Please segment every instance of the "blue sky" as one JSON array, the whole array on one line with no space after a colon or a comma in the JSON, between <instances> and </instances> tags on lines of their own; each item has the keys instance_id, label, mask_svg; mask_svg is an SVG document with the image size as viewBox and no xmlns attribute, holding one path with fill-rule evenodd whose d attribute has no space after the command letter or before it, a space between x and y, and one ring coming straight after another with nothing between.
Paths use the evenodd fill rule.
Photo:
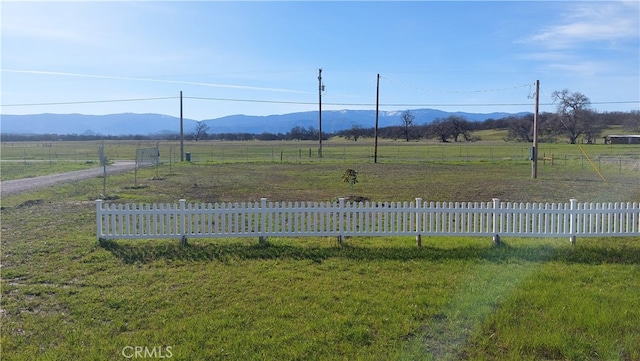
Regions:
<instances>
[{"instance_id":1,"label":"blue sky","mask_svg":"<svg viewBox=\"0 0 640 361\"><path fill-rule=\"evenodd\" d=\"M575 1L498 1L322 2L112 1L108 2L76 1L57 2L3 1L1 5L1 114L73 113L104 114L128 112L179 115L179 91L183 91L184 117L200 120L235 114L266 115L318 109L318 69L323 68L322 110L375 109L376 77L380 74L380 110L424 108L483 113L533 111L534 82L540 79L540 111L553 111L551 93L564 89L585 94L597 111L640 110L640 2L634 1L579 2Z\"/></svg>"}]
</instances>

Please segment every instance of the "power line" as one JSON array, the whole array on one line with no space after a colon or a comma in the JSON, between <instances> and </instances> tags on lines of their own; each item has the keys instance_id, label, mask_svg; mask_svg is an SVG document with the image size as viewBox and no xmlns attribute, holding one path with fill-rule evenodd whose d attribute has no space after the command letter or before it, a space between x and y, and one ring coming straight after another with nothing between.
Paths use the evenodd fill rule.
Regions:
<instances>
[{"instance_id":1,"label":"power line","mask_svg":"<svg viewBox=\"0 0 640 361\"><path fill-rule=\"evenodd\" d=\"M128 102L159 100L176 99L178 98L174 96L175 97L165 97L145 98L123 99L101 100L79 101L59 102L37 103L26 103L8 104L4 104L0 105L0 106L5 107L31 106L37 106L60 105L87 104L100 103Z\"/></svg>"},{"instance_id":2,"label":"power line","mask_svg":"<svg viewBox=\"0 0 640 361\"><path fill-rule=\"evenodd\" d=\"M311 102L291 101L269 100L249 99L245 99L223 98L199 97L188 97L186 96L183 98L188 99L203 100L220 101L239 102L262 103L286 104L309 105L317 105L317 102Z\"/></svg>"},{"instance_id":3,"label":"power line","mask_svg":"<svg viewBox=\"0 0 640 361\"><path fill-rule=\"evenodd\" d=\"M636 103L640 104L640 100L636 101L617 101L599 102L590 102L590 104L631 104Z\"/></svg>"},{"instance_id":4,"label":"power line","mask_svg":"<svg viewBox=\"0 0 640 361\"><path fill-rule=\"evenodd\" d=\"M163 100L177 99L180 97L172 96L170 97L158 97L142 98L122 99L100 100L76 101L61 102L29 103L3 104L0 106L5 107L36 106L67 105L83 104L104 103L129 102ZM494 106L528 106L532 103L380 103L379 106L394 107L447 107ZM255 99L222 98L206 97L189 97L185 96L184 99L215 101L258 103L283 104L308 105L316 105L318 102L294 101L273 100ZM589 102L594 105L613 104L640 104L640 100L628 101L613 101ZM339 106L375 106L375 103L340 103L322 102L326 105ZM551 103L540 103L540 105L555 105L552 101Z\"/></svg>"},{"instance_id":5,"label":"power line","mask_svg":"<svg viewBox=\"0 0 640 361\"><path fill-rule=\"evenodd\" d=\"M527 106L532 104L530 103L382 103L379 105L392 107L401 106L409 107L426 106L479 106ZM190 99L217 101L249 102L258 103L288 104L305 105L316 105L318 102L287 101L273 100L242 99L226 98L197 97L184 97ZM376 103L340 103L322 102L326 105L341 106L374 106ZM632 104L636 103L640 104L640 100L635 101L618 101L592 102L589 104ZM552 105L555 103L540 103L540 105Z\"/></svg>"},{"instance_id":6,"label":"power line","mask_svg":"<svg viewBox=\"0 0 640 361\"><path fill-rule=\"evenodd\" d=\"M437 90L420 87L385 77L380 77L382 78L406 87L417 90L430 93L451 94L465 94L476 93L495 92L511 90L528 87L531 90L531 84L526 84L508 87L491 89L472 90L466 91Z\"/></svg>"}]
</instances>

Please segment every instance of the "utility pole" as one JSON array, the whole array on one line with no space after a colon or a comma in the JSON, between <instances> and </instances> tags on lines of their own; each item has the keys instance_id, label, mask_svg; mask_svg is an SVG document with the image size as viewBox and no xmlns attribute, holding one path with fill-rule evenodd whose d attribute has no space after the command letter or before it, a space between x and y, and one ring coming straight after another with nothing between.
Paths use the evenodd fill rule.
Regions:
<instances>
[{"instance_id":1,"label":"utility pole","mask_svg":"<svg viewBox=\"0 0 640 361\"><path fill-rule=\"evenodd\" d=\"M539 80L536 80L535 87L535 105L534 109L533 130L533 145L531 150L532 170L532 176L531 174L532 179L537 179L538 151L538 132L537 128L538 124L539 100Z\"/></svg>"},{"instance_id":2,"label":"utility pole","mask_svg":"<svg viewBox=\"0 0 640 361\"><path fill-rule=\"evenodd\" d=\"M322 91L324 90L324 86L322 83L322 70L320 67L319 72L318 78L319 84L319 147L318 154L319 158L322 158Z\"/></svg>"},{"instance_id":3,"label":"utility pole","mask_svg":"<svg viewBox=\"0 0 640 361\"><path fill-rule=\"evenodd\" d=\"M184 141L183 122L183 100L182 91L180 91L180 161L183 162L184 160Z\"/></svg>"},{"instance_id":4,"label":"utility pole","mask_svg":"<svg viewBox=\"0 0 640 361\"><path fill-rule=\"evenodd\" d=\"M106 169L107 163L108 161L104 151L104 140L102 140L101 144L99 147L99 155L101 164L103 168L103 190L102 197L105 198L107 197L106 192L106 183L107 173Z\"/></svg>"},{"instance_id":5,"label":"utility pole","mask_svg":"<svg viewBox=\"0 0 640 361\"><path fill-rule=\"evenodd\" d=\"M380 74L377 74L377 80L376 101L376 106L375 127L375 132L374 153L374 163L377 163L378 137L378 123L379 115L378 117L379 103L379 86Z\"/></svg>"}]
</instances>

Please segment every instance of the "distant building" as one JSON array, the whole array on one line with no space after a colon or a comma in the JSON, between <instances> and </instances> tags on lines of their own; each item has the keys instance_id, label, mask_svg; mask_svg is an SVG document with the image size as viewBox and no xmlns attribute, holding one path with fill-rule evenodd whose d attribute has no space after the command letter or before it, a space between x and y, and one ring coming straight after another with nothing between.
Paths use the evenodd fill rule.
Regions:
<instances>
[{"instance_id":1,"label":"distant building","mask_svg":"<svg viewBox=\"0 0 640 361\"><path fill-rule=\"evenodd\" d=\"M640 144L640 135L608 135L604 137L605 144Z\"/></svg>"}]
</instances>

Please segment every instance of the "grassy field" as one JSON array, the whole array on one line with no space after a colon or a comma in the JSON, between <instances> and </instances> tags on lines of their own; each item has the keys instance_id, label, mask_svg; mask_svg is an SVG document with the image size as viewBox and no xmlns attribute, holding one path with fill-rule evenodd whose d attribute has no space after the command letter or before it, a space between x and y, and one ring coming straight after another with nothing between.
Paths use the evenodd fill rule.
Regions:
<instances>
[{"instance_id":1,"label":"grassy field","mask_svg":"<svg viewBox=\"0 0 640 361\"><path fill-rule=\"evenodd\" d=\"M91 167L99 164L98 148L103 144L107 158L111 160L135 160L137 149L158 147L161 161L171 169L171 165L180 162L180 142L164 141L157 142L149 141L88 141L84 142L10 142L0 143L1 164L0 180L11 180ZM318 158L318 143L311 141L241 141L229 142L223 141L185 142L184 149L194 163L220 164L225 163L243 163L346 164L355 169L356 165L373 163L375 150L373 139L366 139L356 142L335 138L323 143L323 159ZM381 140L378 147L377 157L380 164L438 164L469 164L491 162L513 163L519 166L530 164L530 143L504 142L504 131L484 131L478 132L483 141L467 143L441 143L433 141L412 142ZM548 143L539 145L539 174L546 172L560 173L565 172L567 177L589 172L598 179L605 178L637 174L640 170L640 145L584 145L581 150L578 145Z\"/></svg>"},{"instance_id":2,"label":"grassy field","mask_svg":"<svg viewBox=\"0 0 640 361\"><path fill-rule=\"evenodd\" d=\"M502 247L494 247L490 239L463 237L423 238L423 248L417 248L412 237L377 238L365 237L348 238L340 248L333 238L271 238L265 248L255 239L192 240L183 248L177 240L109 241L99 244L95 239L95 200L102 192L102 178L95 178L2 198L2 245L1 353L2 360L124 360L139 355L188 360L640 360L640 237L580 239L572 247L567 239L506 238ZM212 144L188 145L199 159L191 163L170 163L139 171L137 187L132 173L108 177L107 192L114 202L174 202L183 197L189 201L309 200L325 201L352 194L374 200L487 201L494 197L514 201L640 201L639 171L632 168L603 168L606 183L588 166L583 168L577 158L562 164L541 166L538 180L530 179L530 161L505 156L517 146L494 143L476 144L477 152L496 156L465 159L466 150L454 144L388 144L380 163L374 165L363 147L352 142L327 146L324 159L309 158L300 144L280 144L293 155L280 161L278 149L269 143L258 145L258 151L243 143L222 144L226 158L210 157ZM436 152L444 147L445 157L429 160L391 157L395 149L401 154ZM357 168L359 181L352 190L340 180L344 168ZM118 150L124 160L139 144L128 144ZM619 156L631 149L599 147ZM68 146L97 148L97 144ZM557 144L559 155L568 151ZM35 168L48 162L32 162ZM272 148L275 160L268 159Z\"/></svg>"},{"instance_id":3,"label":"grassy field","mask_svg":"<svg viewBox=\"0 0 640 361\"><path fill-rule=\"evenodd\" d=\"M502 140L506 135L505 131L481 131L476 135L485 140L476 142L442 143L435 141L394 141L385 139L379 141L378 152L379 161L466 161L529 160L531 143L507 142ZM294 161L309 162L317 159L318 141L188 141L184 143L184 152L190 152L194 161L239 162L261 162ZM50 162L74 162L99 161L98 152L101 141L86 141L84 142L5 142L1 144L2 160L19 160L27 162L31 160L44 160ZM109 159L135 159L136 148L148 148L158 146L163 162L176 161L180 159L180 144L176 141L135 141L104 141L105 152ZM374 155L374 139L365 138L356 142L339 138L333 138L323 142L323 155L325 159L363 161L368 162L372 160ZM640 145L616 145L594 144L583 147L592 159L634 160L640 161ZM553 154L560 164L585 158L578 146L561 143L539 143L539 157Z\"/></svg>"}]
</instances>

